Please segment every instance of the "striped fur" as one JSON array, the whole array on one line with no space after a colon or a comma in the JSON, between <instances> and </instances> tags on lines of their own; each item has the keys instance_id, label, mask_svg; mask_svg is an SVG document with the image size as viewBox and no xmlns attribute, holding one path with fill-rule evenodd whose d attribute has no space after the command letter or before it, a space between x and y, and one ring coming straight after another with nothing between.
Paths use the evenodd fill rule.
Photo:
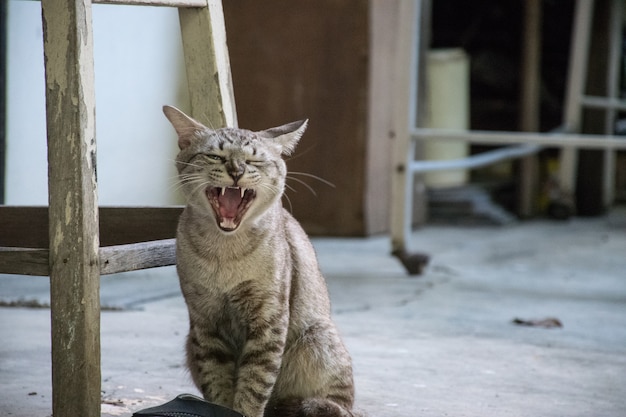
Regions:
<instances>
[{"instance_id":1,"label":"striped fur","mask_svg":"<svg viewBox=\"0 0 626 417\"><path fill-rule=\"evenodd\" d=\"M353 410L354 392L351 359L330 316L330 304L326 285L318 266L313 247L299 224L281 205L287 171L281 155L290 153L306 128L306 122L298 122L260 132L232 129L210 130L172 107L165 107L164 111L178 133L180 151L177 161L181 186L188 203L180 219L177 236L177 266L181 287L189 312L190 326L186 349L188 367L194 382L207 400L235 409L248 417L355 417ZM219 193L236 186L255 196L241 217L220 223ZM247 203L241 190L242 206Z\"/></svg>"}]
</instances>

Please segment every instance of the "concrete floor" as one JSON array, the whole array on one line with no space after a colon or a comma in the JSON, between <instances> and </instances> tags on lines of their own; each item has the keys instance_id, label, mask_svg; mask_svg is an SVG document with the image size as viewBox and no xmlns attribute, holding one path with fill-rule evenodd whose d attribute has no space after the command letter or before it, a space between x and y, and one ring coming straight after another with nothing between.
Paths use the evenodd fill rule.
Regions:
<instances>
[{"instance_id":1,"label":"concrete floor","mask_svg":"<svg viewBox=\"0 0 626 417\"><path fill-rule=\"evenodd\" d=\"M372 417L423 416L543 416L626 416L626 210L614 210L609 216L593 219L576 219L566 222L533 221L505 227L427 227L414 235L413 247L433 255L427 274L419 278L408 278L396 260L388 256L389 238L314 240L332 295L335 319L354 358L358 406ZM120 311L102 311L102 411L104 416L129 416L135 410L162 403L183 392L197 393L183 367L183 342L187 327L186 311L172 267L102 278L102 305L124 308ZM51 415L49 309L0 308L0 416L21 417L47 416ZM0 300L47 300L47 278L0 277ZM513 318L541 319L553 316L562 322L563 328L524 327L512 323Z\"/></svg>"}]
</instances>

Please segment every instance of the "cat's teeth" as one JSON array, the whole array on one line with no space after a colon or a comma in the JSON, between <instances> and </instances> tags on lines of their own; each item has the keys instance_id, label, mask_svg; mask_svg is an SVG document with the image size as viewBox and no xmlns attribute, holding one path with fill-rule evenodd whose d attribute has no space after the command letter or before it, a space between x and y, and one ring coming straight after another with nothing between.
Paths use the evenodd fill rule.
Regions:
<instances>
[{"instance_id":1,"label":"cat's teeth","mask_svg":"<svg viewBox=\"0 0 626 417\"><path fill-rule=\"evenodd\" d=\"M245 193L246 189L244 188L240 188L241 197L243 200Z\"/></svg>"},{"instance_id":2,"label":"cat's teeth","mask_svg":"<svg viewBox=\"0 0 626 417\"><path fill-rule=\"evenodd\" d=\"M222 187L221 190L221 195L223 196L225 193L226 187Z\"/></svg>"}]
</instances>

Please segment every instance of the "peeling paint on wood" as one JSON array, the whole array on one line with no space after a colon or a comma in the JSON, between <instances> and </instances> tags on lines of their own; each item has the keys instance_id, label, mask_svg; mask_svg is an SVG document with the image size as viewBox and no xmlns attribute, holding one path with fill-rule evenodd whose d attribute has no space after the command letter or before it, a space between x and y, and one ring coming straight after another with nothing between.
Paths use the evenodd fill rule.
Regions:
<instances>
[{"instance_id":1,"label":"peeling paint on wood","mask_svg":"<svg viewBox=\"0 0 626 417\"><path fill-rule=\"evenodd\" d=\"M91 2L87 0L42 0L46 77L46 93L49 177L49 227L51 239L49 258L51 292L53 411L54 416L100 416L100 351L98 233L97 193L95 171L95 106L91 20Z\"/></svg>"},{"instance_id":2,"label":"peeling paint on wood","mask_svg":"<svg viewBox=\"0 0 626 417\"><path fill-rule=\"evenodd\" d=\"M226 41L225 26L221 1L217 0L208 0L209 6L204 8L179 8L179 13L189 92L191 104L191 116L203 123L214 128L228 126L237 127L237 120L230 68L230 63ZM207 75L213 73L213 78Z\"/></svg>"}]
</instances>

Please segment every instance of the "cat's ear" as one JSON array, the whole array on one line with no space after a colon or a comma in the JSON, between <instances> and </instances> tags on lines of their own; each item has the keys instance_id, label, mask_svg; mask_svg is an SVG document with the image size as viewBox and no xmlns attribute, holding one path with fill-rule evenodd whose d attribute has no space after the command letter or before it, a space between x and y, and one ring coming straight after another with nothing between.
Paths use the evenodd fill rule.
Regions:
<instances>
[{"instance_id":1,"label":"cat's ear","mask_svg":"<svg viewBox=\"0 0 626 417\"><path fill-rule=\"evenodd\" d=\"M297 144L307 128L308 123L308 119L290 123L258 132L257 133L263 137L272 139L272 141L281 147L281 153L288 155L294 151Z\"/></svg>"},{"instance_id":2,"label":"cat's ear","mask_svg":"<svg viewBox=\"0 0 626 417\"><path fill-rule=\"evenodd\" d=\"M196 131L206 129L206 127L176 108L164 104L163 109L164 114L173 126L178 136L178 145L181 150L187 148L190 144L195 135L194 135Z\"/></svg>"}]
</instances>

